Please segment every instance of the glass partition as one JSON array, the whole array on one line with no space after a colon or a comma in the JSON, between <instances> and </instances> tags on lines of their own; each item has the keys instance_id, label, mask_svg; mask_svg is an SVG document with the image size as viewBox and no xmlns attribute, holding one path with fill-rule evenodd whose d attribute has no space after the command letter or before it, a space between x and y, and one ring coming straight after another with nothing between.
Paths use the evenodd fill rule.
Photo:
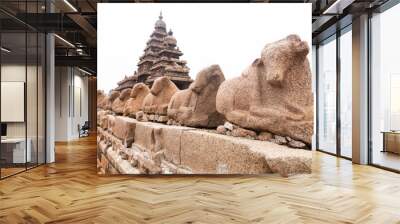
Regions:
<instances>
[{"instance_id":1,"label":"glass partition","mask_svg":"<svg viewBox=\"0 0 400 224\"><path fill-rule=\"evenodd\" d=\"M336 154L336 37L335 35L319 45L318 52L318 125L318 149L327 152Z\"/></svg>"},{"instance_id":2,"label":"glass partition","mask_svg":"<svg viewBox=\"0 0 400 224\"><path fill-rule=\"evenodd\" d=\"M352 158L352 39L351 24L341 32L340 41L340 101L340 154L345 157Z\"/></svg>"},{"instance_id":3,"label":"glass partition","mask_svg":"<svg viewBox=\"0 0 400 224\"><path fill-rule=\"evenodd\" d=\"M371 19L372 39L371 48L372 65L371 80L371 100L370 98L371 109L370 113L371 127L370 133L372 142L370 156L372 164L395 170L400 171L400 65L398 55L400 51L400 34L397 29L400 18L400 4L399 4L382 13L374 15Z\"/></svg>"},{"instance_id":4,"label":"glass partition","mask_svg":"<svg viewBox=\"0 0 400 224\"><path fill-rule=\"evenodd\" d=\"M46 159L46 154L45 147L46 149L45 140L45 114L46 116L45 107L45 98L46 100L45 92L46 94L45 73L46 58L45 45L46 43L45 34L41 33L38 33L38 56L37 73L38 71L37 78L37 136L37 161L39 165L45 163Z\"/></svg>"},{"instance_id":5,"label":"glass partition","mask_svg":"<svg viewBox=\"0 0 400 224\"><path fill-rule=\"evenodd\" d=\"M321 42L318 46L317 67L317 82L318 86L317 97L317 149L321 151L325 152L349 159L352 157L352 24L337 32L336 36L334 35Z\"/></svg>"},{"instance_id":6,"label":"glass partition","mask_svg":"<svg viewBox=\"0 0 400 224\"><path fill-rule=\"evenodd\" d=\"M27 144L28 142L27 150L31 151L30 156L30 160L27 164L27 168L33 167L37 165L38 151L38 137L37 139L38 126L37 121L38 123L37 115L38 117L38 104L37 100L38 96L38 90L37 86L38 82L38 65L37 67L38 59L38 47L37 49L38 41L38 36L36 32L28 32L27 35L27 96L26 100L27 108L26 106L27 116Z\"/></svg>"},{"instance_id":7,"label":"glass partition","mask_svg":"<svg viewBox=\"0 0 400 224\"><path fill-rule=\"evenodd\" d=\"M1 95L0 99L1 103L0 108L1 133L0 156L0 177L1 179L37 166L45 162L45 96L46 89L45 82L45 65L46 55L45 48L46 40L44 34L32 27L10 16L0 12L0 45L1 49L0 60L0 89ZM22 14L26 12L31 13L43 12L44 1L18 1L17 13ZM5 6L15 6L15 2L1 2L0 7Z\"/></svg>"},{"instance_id":8,"label":"glass partition","mask_svg":"<svg viewBox=\"0 0 400 224\"><path fill-rule=\"evenodd\" d=\"M2 49L1 64L1 107L0 105L1 115L2 134L1 141L1 162L2 160L1 173L2 177L6 177L25 170L27 162L31 162L31 152L26 140L27 129L26 122L26 86L27 68L26 64L27 58L26 32L1 33L1 35L1 45Z\"/></svg>"}]
</instances>

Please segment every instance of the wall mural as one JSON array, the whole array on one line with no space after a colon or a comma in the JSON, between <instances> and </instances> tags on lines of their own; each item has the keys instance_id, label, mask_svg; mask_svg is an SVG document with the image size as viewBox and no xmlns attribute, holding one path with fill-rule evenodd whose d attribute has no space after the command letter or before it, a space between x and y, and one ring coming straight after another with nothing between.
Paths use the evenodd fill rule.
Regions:
<instances>
[{"instance_id":1,"label":"wall mural","mask_svg":"<svg viewBox=\"0 0 400 224\"><path fill-rule=\"evenodd\" d=\"M191 79L187 62L179 58L182 54L172 31L168 31L162 14L160 14L133 75L127 76L118 82L116 87L107 93L101 89L97 91L98 173L103 175L118 174L258 174L277 173L283 176L311 173L312 156L310 149L314 123L314 115L311 73L308 58L310 51L309 43L301 39L299 35L290 33L270 43L265 43L265 47L259 50L260 54L242 72L240 76L232 78L226 78L222 67L217 64L206 65Z\"/></svg>"}]
</instances>

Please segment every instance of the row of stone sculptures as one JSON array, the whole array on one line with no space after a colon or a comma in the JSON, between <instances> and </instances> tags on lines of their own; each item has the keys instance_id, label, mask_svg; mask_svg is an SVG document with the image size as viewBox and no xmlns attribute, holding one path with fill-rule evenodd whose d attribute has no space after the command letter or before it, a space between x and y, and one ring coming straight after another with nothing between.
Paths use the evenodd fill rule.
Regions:
<instances>
[{"instance_id":1,"label":"row of stone sculptures","mask_svg":"<svg viewBox=\"0 0 400 224\"><path fill-rule=\"evenodd\" d=\"M183 90L179 90L171 80L167 77L160 77L155 80L151 90L143 83L135 84L132 89L128 88L121 91L112 91L109 96L105 96L102 91L98 91L98 108L112 111L118 115L130 116L142 120L149 120L161 122L168 122L171 124L176 124L194 127L214 128L223 123L224 121L223 115L216 111L216 96L219 86L225 79L223 73L218 65L213 65L200 71L195 80L188 89Z\"/></svg>"},{"instance_id":2,"label":"row of stone sculptures","mask_svg":"<svg viewBox=\"0 0 400 224\"><path fill-rule=\"evenodd\" d=\"M188 89L180 90L166 76L156 79L151 89L141 83L137 84L131 89L126 89L120 92L113 90L107 97L102 91L98 92L98 107L105 110L110 110L117 114L134 117L139 120L149 120L193 127L214 128L228 121L239 127L257 132L267 132L301 141L310 145L313 131L313 97L311 83L311 74L309 62L307 56L309 49L308 44L296 35L290 35L285 38L266 45L261 52L261 57L256 59L248 68L243 71L240 77L226 80L221 69L218 65L209 66L198 73L195 80Z\"/></svg>"}]
</instances>

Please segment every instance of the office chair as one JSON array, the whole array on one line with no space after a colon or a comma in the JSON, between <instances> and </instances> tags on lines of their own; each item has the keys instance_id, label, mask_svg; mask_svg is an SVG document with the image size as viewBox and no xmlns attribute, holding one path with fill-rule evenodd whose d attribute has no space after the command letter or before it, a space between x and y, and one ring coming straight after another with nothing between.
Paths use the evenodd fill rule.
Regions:
<instances>
[{"instance_id":1,"label":"office chair","mask_svg":"<svg viewBox=\"0 0 400 224\"><path fill-rule=\"evenodd\" d=\"M82 127L79 127L81 125L78 125L79 132L79 138L83 137L87 137L89 134L90 125L89 121L85 121L85 122Z\"/></svg>"}]
</instances>

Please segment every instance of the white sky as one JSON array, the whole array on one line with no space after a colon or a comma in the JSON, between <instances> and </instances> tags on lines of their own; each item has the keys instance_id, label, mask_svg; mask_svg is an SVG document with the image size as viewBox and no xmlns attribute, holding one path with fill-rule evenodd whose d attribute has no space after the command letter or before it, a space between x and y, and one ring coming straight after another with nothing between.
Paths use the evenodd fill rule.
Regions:
<instances>
[{"instance_id":1,"label":"white sky","mask_svg":"<svg viewBox=\"0 0 400 224\"><path fill-rule=\"evenodd\" d=\"M108 91L116 87L118 82L126 75L132 75L137 68L138 61L154 28L161 10L167 26L167 32L171 28L174 36L177 40L177 45L184 54L181 58L187 61L190 69L189 75L194 78L199 70L212 64L220 64L226 79L238 76L255 58L259 57L262 49L267 43L275 41L291 34L297 34L311 45L311 4L265 4L261 3L201 4L131 3L99 3L98 8L98 89Z\"/></svg>"}]
</instances>

